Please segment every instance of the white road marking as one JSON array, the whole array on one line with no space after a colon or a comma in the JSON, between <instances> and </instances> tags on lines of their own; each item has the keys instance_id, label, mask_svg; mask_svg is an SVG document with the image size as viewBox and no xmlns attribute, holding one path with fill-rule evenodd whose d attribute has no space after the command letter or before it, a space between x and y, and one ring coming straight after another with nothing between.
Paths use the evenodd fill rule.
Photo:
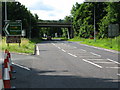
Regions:
<instances>
[{"instance_id":1,"label":"white road marking","mask_svg":"<svg viewBox=\"0 0 120 90\"><path fill-rule=\"evenodd\" d=\"M59 46L58 49L61 49Z\"/></svg>"},{"instance_id":2,"label":"white road marking","mask_svg":"<svg viewBox=\"0 0 120 90\"><path fill-rule=\"evenodd\" d=\"M85 52L87 51L83 49L79 49L81 50Z\"/></svg>"},{"instance_id":3,"label":"white road marking","mask_svg":"<svg viewBox=\"0 0 120 90\"><path fill-rule=\"evenodd\" d=\"M74 47L72 48L76 48L78 47Z\"/></svg>"},{"instance_id":4,"label":"white road marking","mask_svg":"<svg viewBox=\"0 0 120 90\"><path fill-rule=\"evenodd\" d=\"M117 64L120 64L119 62L112 60L108 58L106 59Z\"/></svg>"},{"instance_id":5,"label":"white road marking","mask_svg":"<svg viewBox=\"0 0 120 90\"><path fill-rule=\"evenodd\" d=\"M103 67L99 65L94 63L84 59L82 60L84 61L91 64L100 68L104 68Z\"/></svg>"},{"instance_id":6,"label":"white road marking","mask_svg":"<svg viewBox=\"0 0 120 90\"><path fill-rule=\"evenodd\" d=\"M96 61L93 63L103 63L104 64L105 63L110 64L114 62L100 62Z\"/></svg>"},{"instance_id":7,"label":"white road marking","mask_svg":"<svg viewBox=\"0 0 120 90\"><path fill-rule=\"evenodd\" d=\"M63 49L60 49L64 52L67 52Z\"/></svg>"},{"instance_id":8,"label":"white road marking","mask_svg":"<svg viewBox=\"0 0 120 90\"><path fill-rule=\"evenodd\" d=\"M40 55L40 54L38 46L36 46L36 55Z\"/></svg>"},{"instance_id":9,"label":"white road marking","mask_svg":"<svg viewBox=\"0 0 120 90\"><path fill-rule=\"evenodd\" d=\"M54 43L51 44L56 45Z\"/></svg>"},{"instance_id":10,"label":"white road marking","mask_svg":"<svg viewBox=\"0 0 120 90\"><path fill-rule=\"evenodd\" d=\"M70 55L74 57L78 57L77 56L70 53L67 53Z\"/></svg>"},{"instance_id":11,"label":"white road marking","mask_svg":"<svg viewBox=\"0 0 120 90\"><path fill-rule=\"evenodd\" d=\"M93 60L97 61L98 60L103 61L101 60L106 60L104 59L88 59L86 60L91 60L91 61Z\"/></svg>"},{"instance_id":12,"label":"white road marking","mask_svg":"<svg viewBox=\"0 0 120 90\"><path fill-rule=\"evenodd\" d=\"M24 66L17 64L12 62L12 64L22 68L30 71L30 69Z\"/></svg>"},{"instance_id":13,"label":"white road marking","mask_svg":"<svg viewBox=\"0 0 120 90\"><path fill-rule=\"evenodd\" d=\"M104 67L106 68L117 69L119 69L120 67Z\"/></svg>"},{"instance_id":14,"label":"white road marking","mask_svg":"<svg viewBox=\"0 0 120 90\"><path fill-rule=\"evenodd\" d=\"M99 57L101 57L101 55L91 52L90 53Z\"/></svg>"},{"instance_id":15,"label":"white road marking","mask_svg":"<svg viewBox=\"0 0 120 90\"><path fill-rule=\"evenodd\" d=\"M120 76L120 74L116 74L119 76Z\"/></svg>"}]
</instances>

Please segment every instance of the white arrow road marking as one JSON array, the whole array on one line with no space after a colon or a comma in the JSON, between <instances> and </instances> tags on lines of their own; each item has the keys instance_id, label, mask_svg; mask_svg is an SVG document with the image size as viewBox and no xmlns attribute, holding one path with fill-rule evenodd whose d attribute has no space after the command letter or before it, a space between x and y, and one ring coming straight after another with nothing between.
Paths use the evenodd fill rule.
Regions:
<instances>
[{"instance_id":1,"label":"white arrow road marking","mask_svg":"<svg viewBox=\"0 0 120 90\"><path fill-rule=\"evenodd\" d=\"M103 67L99 65L94 63L84 59L82 60L91 64L100 68L104 68Z\"/></svg>"},{"instance_id":2,"label":"white arrow road marking","mask_svg":"<svg viewBox=\"0 0 120 90\"><path fill-rule=\"evenodd\" d=\"M31 70L27 67L17 64L12 62L12 64L22 68L30 71Z\"/></svg>"}]
</instances>

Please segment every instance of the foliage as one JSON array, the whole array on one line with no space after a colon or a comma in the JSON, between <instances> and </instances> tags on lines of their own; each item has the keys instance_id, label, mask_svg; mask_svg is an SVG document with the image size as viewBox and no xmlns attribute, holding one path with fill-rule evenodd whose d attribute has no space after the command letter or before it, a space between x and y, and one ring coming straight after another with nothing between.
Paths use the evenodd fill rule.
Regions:
<instances>
[{"instance_id":1,"label":"foliage","mask_svg":"<svg viewBox=\"0 0 120 90\"><path fill-rule=\"evenodd\" d=\"M25 53L33 54L34 52L34 47L37 42L40 42L40 39L37 39L35 38L30 41L29 39L24 38L23 37L21 41L22 41L20 45L20 48L18 44L19 43L11 43L8 48L8 45L7 47L6 38L4 37L2 37L2 41L0 42L0 46L1 48L0 49L3 50L7 49L11 52Z\"/></svg>"},{"instance_id":2,"label":"foliage","mask_svg":"<svg viewBox=\"0 0 120 90\"><path fill-rule=\"evenodd\" d=\"M116 37L111 39L112 38L105 38L101 39L103 38L96 40L98 41L94 42L94 39L88 39L77 37L74 38L67 41L76 41L82 43L80 44L85 44L93 46L102 47L103 48L115 50L120 51L120 45L119 47L120 43L120 36Z\"/></svg>"},{"instance_id":3,"label":"foliage","mask_svg":"<svg viewBox=\"0 0 120 90\"><path fill-rule=\"evenodd\" d=\"M120 4L118 1L117 3L113 2L85 2L81 4L77 3L74 5L73 6L71 12L71 17L73 25L74 33L75 36L85 38L94 37L94 27L95 25L96 36L99 38L103 38L108 37L108 26L109 24L118 23L120 26L120 8L119 10L120 6ZM67 20L69 16L66 16L65 20ZM95 24L94 22L95 19Z\"/></svg>"},{"instance_id":4,"label":"foliage","mask_svg":"<svg viewBox=\"0 0 120 90\"><path fill-rule=\"evenodd\" d=\"M26 30L26 37L29 38L30 36L34 37L38 36L37 37L39 36L38 29L40 28L36 27L36 26L38 19L38 15L37 14L33 15L26 7L19 2L7 2L7 16L8 18L6 19L13 21L18 20L22 20L22 25L24 30ZM2 3L3 5L2 4L3 8L2 6L3 10L2 9L3 13L2 11L3 16L2 14L3 19L2 17L3 21L3 27L5 23L4 24L5 16L4 14L5 12L4 13L5 9L4 11L5 3Z\"/></svg>"}]
</instances>

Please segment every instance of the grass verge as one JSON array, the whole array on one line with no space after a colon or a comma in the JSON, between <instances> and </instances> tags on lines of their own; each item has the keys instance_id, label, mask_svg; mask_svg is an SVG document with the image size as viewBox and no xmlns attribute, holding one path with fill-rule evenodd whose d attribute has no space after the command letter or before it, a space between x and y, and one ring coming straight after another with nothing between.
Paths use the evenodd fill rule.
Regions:
<instances>
[{"instance_id":1,"label":"grass verge","mask_svg":"<svg viewBox=\"0 0 120 90\"><path fill-rule=\"evenodd\" d=\"M41 41L40 39L36 39L36 38L30 40L25 38L22 38L21 41L20 48L18 43L10 43L9 46L7 46L6 39L5 37L2 37L2 41L0 42L0 46L1 48L0 49L4 51L6 49L7 49L11 52L24 53L33 54L34 52L34 48L35 44Z\"/></svg>"},{"instance_id":2,"label":"grass verge","mask_svg":"<svg viewBox=\"0 0 120 90\"><path fill-rule=\"evenodd\" d=\"M69 41L82 41L79 43L84 44L85 44L93 46L100 47L108 49L117 50L115 51L120 51L120 45L119 47L120 43L120 36L113 38L111 40L111 38L97 39L95 43L94 39L88 39L80 38L76 37L72 39L67 40Z\"/></svg>"}]
</instances>

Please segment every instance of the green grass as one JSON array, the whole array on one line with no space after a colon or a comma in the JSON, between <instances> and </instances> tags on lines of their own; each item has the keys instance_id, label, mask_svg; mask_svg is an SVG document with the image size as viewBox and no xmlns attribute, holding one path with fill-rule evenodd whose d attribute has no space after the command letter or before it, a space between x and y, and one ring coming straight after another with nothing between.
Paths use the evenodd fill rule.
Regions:
<instances>
[{"instance_id":1,"label":"green grass","mask_svg":"<svg viewBox=\"0 0 120 90\"><path fill-rule=\"evenodd\" d=\"M100 47L104 48L109 49L120 51L120 46L119 48L120 42L120 36L114 38L112 38L112 42L111 43L111 38L99 39L97 39L95 43L94 39L87 39L75 37L75 38L68 40L69 41L82 41L79 43L83 44L87 44L88 45Z\"/></svg>"},{"instance_id":2,"label":"green grass","mask_svg":"<svg viewBox=\"0 0 120 90\"><path fill-rule=\"evenodd\" d=\"M21 40L20 48L18 43L10 43L9 46L7 46L6 39L5 37L2 37L2 41L0 43L1 50L5 51L3 50L7 49L11 52L24 53L33 54L34 52L34 47L36 43L40 42L40 39L31 39L31 40L24 38L21 39Z\"/></svg>"},{"instance_id":3,"label":"green grass","mask_svg":"<svg viewBox=\"0 0 120 90\"><path fill-rule=\"evenodd\" d=\"M52 39L58 39L65 40L69 40L67 38L63 37L55 37Z\"/></svg>"}]
</instances>

